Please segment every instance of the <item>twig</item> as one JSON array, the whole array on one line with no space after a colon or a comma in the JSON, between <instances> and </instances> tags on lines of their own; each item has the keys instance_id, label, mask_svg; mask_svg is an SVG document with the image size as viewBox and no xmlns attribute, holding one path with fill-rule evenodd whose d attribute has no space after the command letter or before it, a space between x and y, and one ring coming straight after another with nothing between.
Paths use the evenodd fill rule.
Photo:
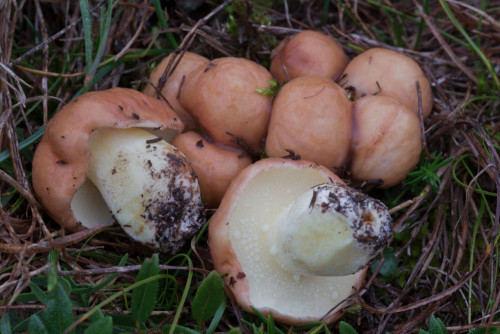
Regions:
<instances>
[{"instance_id":1,"label":"twig","mask_svg":"<svg viewBox=\"0 0 500 334\"><path fill-rule=\"evenodd\" d=\"M48 39L40 43L34 47L24 54L9 63L7 67L12 67L20 62L27 57L35 53L46 45L49 44L64 34L78 24L82 19L81 17L76 20L52 36ZM91 12L93 12L103 5L107 0L101 0L98 4L90 9Z\"/></svg>"}]
</instances>

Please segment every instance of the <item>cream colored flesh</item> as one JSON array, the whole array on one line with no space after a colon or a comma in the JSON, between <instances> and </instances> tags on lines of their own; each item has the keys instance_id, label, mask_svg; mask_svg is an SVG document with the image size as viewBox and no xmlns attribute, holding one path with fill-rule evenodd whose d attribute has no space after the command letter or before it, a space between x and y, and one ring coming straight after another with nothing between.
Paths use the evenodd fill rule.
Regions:
<instances>
[{"instance_id":1,"label":"cream colored flesh","mask_svg":"<svg viewBox=\"0 0 500 334\"><path fill-rule=\"evenodd\" d=\"M274 246L266 241L270 239L269 235L273 229L272 222L276 221L281 213L301 194L306 192L316 185L330 181L314 169L305 169L277 168L263 172L250 181L235 207L230 220L229 230L232 246L237 256L248 283L249 291L249 298L252 305L258 309L275 310L281 314L296 318L318 318L318 315L326 314L351 294L353 286L356 286L360 273L345 276L333 277L304 275L287 270L278 262L277 257L271 254Z\"/></svg>"},{"instance_id":2,"label":"cream colored flesh","mask_svg":"<svg viewBox=\"0 0 500 334\"><path fill-rule=\"evenodd\" d=\"M387 243L391 235L391 219L384 207L377 201L367 196L359 196L355 190L339 184L323 184L305 192L301 195L282 212L274 224L274 230L269 239L271 250L285 270L308 275L333 276L341 276L354 273L367 264L380 248Z\"/></svg>"},{"instance_id":3,"label":"cream colored flesh","mask_svg":"<svg viewBox=\"0 0 500 334\"><path fill-rule=\"evenodd\" d=\"M183 156L179 156L180 152L170 144L145 130L137 128L130 129L101 129L92 134L90 145L91 153L91 163L89 168L88 177L99 190L114 218L131 237L140 242L151 245L157 248L161 246L158 242L156 236L158 226L156 222L151 219L152 214L147 212L160 201L169 201L168 189L175 188L184 189L192 186L193 181L189 179L192 175L179 175L173 169L171 159L182 161ZM186 197L190 194L186 192L182 195Z\"/></svg>"}]
</instances>

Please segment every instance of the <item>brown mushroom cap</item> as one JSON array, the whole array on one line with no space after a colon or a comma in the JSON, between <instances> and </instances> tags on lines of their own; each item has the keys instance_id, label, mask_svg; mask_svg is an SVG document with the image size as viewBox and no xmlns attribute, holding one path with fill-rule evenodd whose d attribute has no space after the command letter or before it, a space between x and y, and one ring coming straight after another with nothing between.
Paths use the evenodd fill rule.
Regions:
<instances>
[{"instance_id":1,"label":"brown mushroom cap","mask_svg":"<svg viewBox=\"0 0 500 334\"><path fill-rule=\"evenodd\" d=\"M307 30L281 42L275 51L271 62L270 71L279 83L306 75L314 75L326 77L334 80L337 79L348 64L348 59L343 49L334 39L327 35L317 31ZM283 69L286 68L286 75Z\"/></svg>"},{"instance_id":2,"label":"brown mushroom cap","mask_svg":"<svg viewBox=\"0 0 500 334\"><path fill-rule=\"evenodd\" d=\"M195 116L203 129L215 142L255 152L259 151L262 146L266 132L271 102L271 97L260 94L255 90L269 87L269 82L272 78L269 72L263 67L252 61L242 58L227 57L213 60L206 66L202 66L190 74L186 79L181 91L181 104Z\"/></svg>"},{"instance_id":3,"label":"brown mushroom cap","mask_svg":"<svg viewBox=\"0 0 500 334\"><path fill-rule=\"evenodd\" d=\"M74 216L71 206L71 202L76 192L85 182L90 162L90 155L89 142L92 132L100 128L126 128L137 127L157 129L165 136L173 136L169 131L176 133L183 131L183 124L177 116L166 103L131 89L121 88L115 88L104 91L92 92L84 94L65 105L48 123L43 137L37 148L33 160L33 184L36 195L49 214L62 226L71 231L79 230L83 228Z\"/></svg>"},{"instance_id":4,"label":"brown mushroom cap","mask_svg":"<svg viewBox=\"0 0 500 334\"><path fill-rule=\"evenodd\" d=\"M209 246L215 269L220 273L226 273L225 282L239 305L247 311L252 312L252 306L265 314L272 312L274 318L281 322L293 325L299 325L314 321L322 320L328 323L336 321L341 315L341 309L347 305L344 300L351 294L354 287L359 289L367 271L363 270L353 275L338 277L302 276L285 271L270 254L270 250L264 241L269 221L275 220L277 215L293 201L297 195L310 189L315 185L332 182L342 182L335 174L323 167L312 162L272 158L261 160L247 167L234 179L224 197L219 208L209 222Z\"/></svg>"},{"instance_id":5,"label":"brown mushroom cap","mask_svg":"<svg viewBox=\"0 0 500 334\"><path fill-rule=\"evenodd\" d=\"M203 201L207 207L216 209L234 177L243 169L252 163L251 159L242 152L229 147L225 148L208 141L197 133L192 131L180 134L172 140L172 144L185 154L191 163L193 169L198 176Z\"/></svg>"},{"instance_id":6,"label":"brown mushroom cap","mask_svg":"<svg viewBox=\"0 0 500 334\"><path fill-rule=\"evenodd\" d=\"M417 62L411 58L397 52L388 49L378 48L373 48L362 53L350 61L345 70L342 78L341 83L344 88L353 88L355 99L368 95L379 95L392 97L407 107L418 115L418 97L416 83L418 81L420 85L422 100L422 110L424 119L430 114L433 102L431 88L429 81Z\"/></svg>"},{"instance_id":7,"label":"brown mushroom cap","mask_svg":"<svg viewBox=\"0 0 500 334\"><path fill-rule=\"evenodd\" d=\"M343 166L348 155L350 146L352 125L351 104L342 88L329 79L323 77L309 76L304 76L295 79L284 85L278 94L273 104L266 142L266 153L273 157L282 157L287 155L292 151L303 159L317 162L326 167L332 169Z\"/></svg>"},{"instance_id":8,"label":"brown mushroom cap","mask_svg":"<svg viewBox=\"0 0 500 334\"><path fill-rule=\"evenodd\" d=\"M160 92L183 122L186 130L190 130L196 128L196 122L193 116L183 107L179 101L180 89L183 81L186 76L200 66L209 62L207 58L191 52L185 52L182 57L171 76L167 78L167 79ZM157 96L156 86L158 86L160 80L171 59L173 54L171 54L164 58L153 70L150 75L150 83L145 88L143 93L150 96ZM177 57L171 66L174 66L178 59Z\"/></svg>"},{"instance_id":9,"label":"brown mushroom cap","mask_svg":"<svg viewBox=\"0 0 500 334\"><path fill-rule=\"evenodd\" d=\"M406 176L418 163L422 147L421 138L421 126L420 121L416 114L392 98L384 96L366 96L356 101L353 105L354 129L353 144L353 154L350 168L353 179L360 180L382 179L384 181L383 188L391 187L402 181Z\"/></svg>"}]
</instances>

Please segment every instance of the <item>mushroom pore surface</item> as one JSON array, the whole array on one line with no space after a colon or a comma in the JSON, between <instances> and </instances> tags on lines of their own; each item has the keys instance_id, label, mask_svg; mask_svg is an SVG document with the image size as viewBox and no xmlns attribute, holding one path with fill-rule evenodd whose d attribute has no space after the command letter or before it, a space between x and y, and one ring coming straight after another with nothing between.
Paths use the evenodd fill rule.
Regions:
<instances>
[{"instance_id":1,"label":"mushroom pore surface","mask_svg":"<svg viewBox=\"0 0 500 334\"><path fill-rule=\"evenodd\" d=\"M285 270L271 251L272 245L267 242L273 223L286 208L301 194L310 190L313 186L334 181L341 182L335 175L323 167L306 161L294 161L282 159L264 159L248 167L239 174L222 200L220 208L212 218L209 227L209 243L215 267L220 273L228 273L226 280L239 304L250 312L252 306L265 313L272 312L276 320L291 324L302 324L320 319L328 314L324 320L331 323L338 315L339 308L329 312L332 308L341 302L351 294L353 286L358 286L364 275L363 271L350 275L338 277L325 277L300 274Z\"/></svg>"}]
</instances>

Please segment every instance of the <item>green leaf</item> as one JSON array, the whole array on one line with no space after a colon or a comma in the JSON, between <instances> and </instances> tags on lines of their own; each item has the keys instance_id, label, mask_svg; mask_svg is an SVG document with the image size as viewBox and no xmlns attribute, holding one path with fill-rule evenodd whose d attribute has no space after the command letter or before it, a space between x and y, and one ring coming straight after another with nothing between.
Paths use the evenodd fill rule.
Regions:
<instances>
[{"instance_id":1,"label":"green leaf","mask_svg":"<svg viewBox=\"0 0 500 334\"><path fill-rule=\"evenodd\" d=\"M10 318L8 313L5 313L0 320L0 333L5 334L10 334L11 332Z\"/></svg>"},{"instance_id":2,"label":"green leaf","mask_svg":"<svg viewBox=\"0 0 500 334\"><path fill-rule=\"evenodd\" d=\"M132 316L138 323L143 322L148 319L152 312L156 303L159 284L158 279L145 284L141 285L134 289L132 295ZM154 254L151 260L145 260L136 278L136 283L141 281L149 277L159 275L159 263L158 254Z\"/></svg>"},{"instance_id":3,"label":"green leaf","mask_svg":"<svg viewBox=\"0 0 500 334\"><path fill-rule=\"evenodd\" d=\"M98 310L93 314L92 314L90 318L92 322L96 322L104 318L104 316L101 310L100 309Z\"/></svg>"},{"instance_id":4,"label":"green leaf","mask_svg":"<svg viewBox=\"0 0 500 334\"><path fill-rule=\"evenodd\" d=\"M46 305L48 303L49 299L48 295L37 285L33 283L31 283L30 286L31 290L36 297L39 301Z\"/></svg>"},{"instance_id":5,"label":"green leaf","mask_svg":"<svg viewBox=\"0 0 500 334\"><path fill-rule=\"evenodd\" d=\"M49 300L47 304L47 308L43 314L44 323L47 329L48 333L61 333L74 322L74 316L72 310L72 305L69 297L64 288L62 283L58 282L53 290L49 295Z\"/></svg>"},{"instance_id":6,"label":"green leaf","mask_svg":"<svg viewBox=\"0 0 500 334\"><path fill-rule=\"evenodd\" d=\"M477 328L469 331L468 334L487 334L485 333L492 334L500 334L500 328L498 327L491 327L490 326L489 331L487 327L480 327L482 328Z\"/></svg>"},{"instance_id":7,"label":"green leaf","mask_svg":"<svg viewBox=\"0 0 500 334\"><path fill-rule=\"evenodd\" d=\"M339 325L339 334L357 334L357 331L349 324L344 321L341 321Z\"/></svg>"},{"instance_id":8,"label":"green leaf","mask_svg":"<svg viewBox=\"0 0 500 334\"><path fill-rule=\"evenodd\" d=\"M48 333L46 328L40 318L35 314L29 318L28 329L29 334L30 333L37 334L43 334Z\"/></svg>"},{"instance_id":9,"label":"green leaf","mask_svg":"<svg viewBox=\"0 0 500 334\"><path fill-rule=\"evenodd\" d=\"M267 88L262 88L256 89L256 92L259 94L267 96L276 96L280 88L280 86L278 82L275 80L273 79L268 81L269 83L269 87Z\"/></svg>"},{"instance_id":10,"label":"green leaf","mask_svg":"<svg viewBox=\"0 0 500 334\"><path fill-rule=\"evenodd\" d=\"M198 288L192 303L192 316L198 323L202 323L212 317L217 311L219 307L224 301L224 291L223 289L224 285L221 276L213 270L203 281Z\"/></svg>"},{"instance_id":11,"label":"green leaf","mask_svg":"<svg viewBox=\"0 0 500 334\"><path fill-rule=\"evenodd\" d=\"M176 334L200 334L200 332L193 330L183 326L177 325L174 330L173 333ZM172 326L171 324L166 324L162 329L162 334L169 334Z\"/></svg>"},{"instance_id":12,"label":"green leaf","mask_svg":"<svg viewBox=\"0 0 500 334\"><path fill-rule=\"evenodd\" d=\"M429 328L430 334L446 334L447 332L446 326L444 324L440 319L433 316L432 315L429 321Z\"/></svg>"},{"instance_id":13,"label":"green leaf","mask_svg":"<svg viewBox=\"0 0 500 334\"><path fill-rule=\"evenodd\" d=\"M397 270L397 259L393 251L393 247L388 247L383 250L384 260L379 272L383 277L389 277L395 274ZM378 267L380 263L381 259L380 254L373 262L370 268L372 272L375 272Z\"/></svg>"},{"instance_id":14,"label":"green leaf","mask_svg":"<svg viewBox=\"0 0 500 334\"><path fill-rule=\"evenodd\" d=\"M84 332L84 334L110 334L112 333L113 325L112 319L109 315L91 324Z\"/></svg>"}]
</instances>

